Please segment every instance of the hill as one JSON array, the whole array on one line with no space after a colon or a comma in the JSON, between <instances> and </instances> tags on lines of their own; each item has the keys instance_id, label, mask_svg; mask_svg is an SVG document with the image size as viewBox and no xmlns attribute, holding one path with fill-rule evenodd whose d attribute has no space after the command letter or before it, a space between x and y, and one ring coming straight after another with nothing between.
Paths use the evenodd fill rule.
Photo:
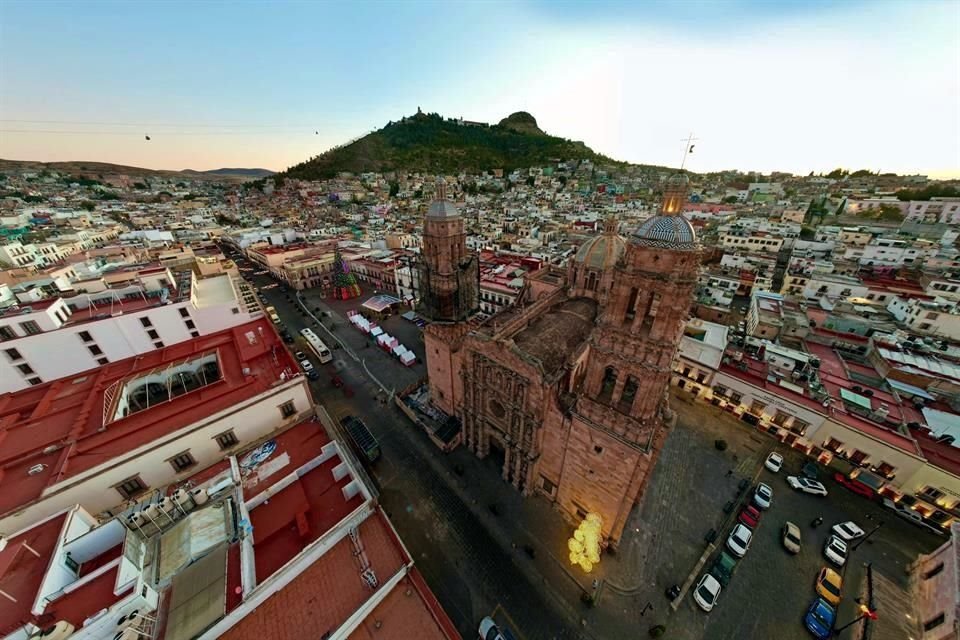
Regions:
<instances>
[{"instance_id":1,"label":"hill","mask_svg":"<svg viewBox=\"0 0 960 640\"><path fill-rule=\"evenodd\" d=\"M227 168L205 171L185 170L181 171L169 170L159 170L98 162L84 161L50 162L25 161L0 159L0 171L41 171L45 170L68 174L78 177L107 179L111 177L124 175L131 178L160 177L172 179L181 179L238 182L256 179L272 175L272 171L261 169Z\"/></svg>"},{"instance_id":2,"label":"hill","mask_svg":"<svg viewBox=\"0 0 960 640\"><path fill-rule=\"evenodd\" d=\"M280 175L292 178L311 180L332 178L340 172L393 171L422 171L434 173L455 173L461 171L482 171L501 168L507 171L564 160L589 160L606 164L621 164L595 152L582 143L545 134L538 126L533 116L524 112L518 112L493 125L445 119L437 114L419 114L386 124L383 128L287 169Z\"/></svg>"}]
</instances>

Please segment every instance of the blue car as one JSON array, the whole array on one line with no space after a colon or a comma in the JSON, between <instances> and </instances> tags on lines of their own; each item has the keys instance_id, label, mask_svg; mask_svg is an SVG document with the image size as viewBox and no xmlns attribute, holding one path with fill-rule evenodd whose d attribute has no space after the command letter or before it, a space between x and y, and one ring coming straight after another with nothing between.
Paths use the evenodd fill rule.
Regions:
<instances>
[{"instance_id":1,"label":"blue car","mask_svg":"<svg viewBox=\"0 0 960 640\"><path fill-rule=\"evenodd\" d=\"M831 638L836 617L836 610L822 598L818 598L813 601L804 618L804 622L807 629L819 640L827 640Z\"/></svg>"}]
</instances>

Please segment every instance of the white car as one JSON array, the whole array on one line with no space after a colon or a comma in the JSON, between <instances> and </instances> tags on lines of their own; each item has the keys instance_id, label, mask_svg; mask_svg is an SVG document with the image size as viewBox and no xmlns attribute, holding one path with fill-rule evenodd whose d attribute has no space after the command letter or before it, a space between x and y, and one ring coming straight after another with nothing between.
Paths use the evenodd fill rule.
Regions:
<instances>
[{"instance_id":1,"label":"white car","mask_svg":"<svg viewBox=\"0 0 960 640\"><path fill-rule=\"evenodd\" d=\"M726 543L727 548L735 555L740 558L744 557L749 547L752 537L752 533L750 529L744 525L738 523L729 536Z\"/></svg>"},{"instance_id":2,"label":"white car","mask_svg":"<svg viewBox=\"0 0 960 640\"><path fill-rule=\"evenodd\" d=\"M504 636L499 629L493 619L488 616L483 618L479 626L479 632L481 640L505 640Z\"/></svg>"},{"instance_id":3,"label":"white car","mask_svg":"<svg viewBox=\"0 0 960 640\"><path fill-rule=\"evenodd\" d=\"M852 541L865 535L865 531L852 521L845 522L837 524L832 527L831 531L845 541Z\"/></svg>"},{"instance_id":4,"label":"white car","mask_svg":"<svg viewBox=\"0 0 960 640\"><path fill-rule=\"evenodd\" d=\"M771 505L773 496L772 488L764 483L759 483L755 489L752 501L759 509L764 510L769 509Z\"/></svg>"},{"instance_id":5,"label":"white car","mask_svg":"<svg viewBox=\"0 0 960 640\"><path fill-rule=\"evenodd\" d=\"M300 364L304 372L308 373L314 370L314 366L310 360L305 359L300 362Z\"/></svg>"},{"instance_id":6,"label":"white car","mask_svg":"<svg viewBox=\"0 0 960 640\"><path fill-rule=\"evenodd\" d=\"M721 590L721 586L718 580L708 573L702 576L694 592L694 600L704 611L708 612L712 610L716 604Z\"/></svg>"},{"instance_id":7,"label":"white car","mask_svg":"<svg viewBox=\"0 0 960 640\"><path fill-rule=\"evenodd\" d=\"M779 472L783 464L783 456L774 452L769 454L764 464L767 469L775 473Z\"/></svg>"},{"instance_id":8,"label":"white car","mask_svg":"<svg viewBox=\"0 0 960 640\"><path fill-rule=\"evenodd\" d=\"M838 567L842 567L845 563L848 552L848 548L846 543L835 535L831 535L825 544L824 549L824 554L827 559Z\"/></svg>"},{"instance_id":9,"label":"white car","mask_svg":"<svg viewBox=\"0 0 960 640\"><path fill-rule=\"evenodd\" d=\"M813 495L826 496L828 492L823 484L817 481L811 480L807 478L795 476L788 476L787 481L790 487L796 490Z\"/></svg>"}]
</instances>

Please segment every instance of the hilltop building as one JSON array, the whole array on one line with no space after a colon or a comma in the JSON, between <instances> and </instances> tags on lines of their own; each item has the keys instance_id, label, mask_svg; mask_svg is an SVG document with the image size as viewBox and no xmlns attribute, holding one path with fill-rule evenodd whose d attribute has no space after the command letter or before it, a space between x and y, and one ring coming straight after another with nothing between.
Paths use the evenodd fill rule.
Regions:
<instances>
[{"instance_id":1,"label":"hilltop building","mask_svg":"<svg viewBox=\"0 0 960 640\"><path fill-rule=\"evenodd\" d=\"M589 511L601 514L604 538L616 546L630 512L642 495L663 444L672 416L665 399L673 361L683 332L698 275L700 251L692 225L680 215L689 184L685 174L670 177L659 215L645 220L627 240L617 234L618 221L608 218L603 232L581 247L566 272L548 267L528 276L515 304L485 319L470 314L478 305L471 256L466 256L460 216L453 204L439 199L431 205L425 224L423 262L428 265L419 310L434 321L425 332L430 397L435 406L461 421L465 443L479 457L493 456L502 466L502 477L526 495L540 493L572 520L582 519Z\"/></svg>"}]
</instances>

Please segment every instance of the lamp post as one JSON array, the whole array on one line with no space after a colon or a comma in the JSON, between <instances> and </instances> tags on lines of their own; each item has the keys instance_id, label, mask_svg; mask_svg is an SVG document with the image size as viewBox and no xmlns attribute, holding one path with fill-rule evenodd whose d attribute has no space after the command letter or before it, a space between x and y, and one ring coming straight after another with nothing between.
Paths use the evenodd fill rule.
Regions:
<instances>
[{"instance_id":1,"label":"lamp post","mask_svg":"<svg viewBox=\"0 0 960 640\"><path fill-rule=\"evenodd\" d=\"M869 538L878 530L884 525L884 521L880 520L875 527L862 538L855 543L855 544L851 546L851 551L855 550L864 542Z\"/></svg>"},{"instance_id":2,"label":"lamp post","mask_svg":"<svg viewBox=\"0 0 960 640\"><path fill-rule=\"evenodd\" d=\"M859 605L860 616L850 622L834 630L834 636L839 636L840 632L862 620L868 618L875 621L878 617L875 609L872 609L864 603Z\"/></svg>"}]
</instances>

